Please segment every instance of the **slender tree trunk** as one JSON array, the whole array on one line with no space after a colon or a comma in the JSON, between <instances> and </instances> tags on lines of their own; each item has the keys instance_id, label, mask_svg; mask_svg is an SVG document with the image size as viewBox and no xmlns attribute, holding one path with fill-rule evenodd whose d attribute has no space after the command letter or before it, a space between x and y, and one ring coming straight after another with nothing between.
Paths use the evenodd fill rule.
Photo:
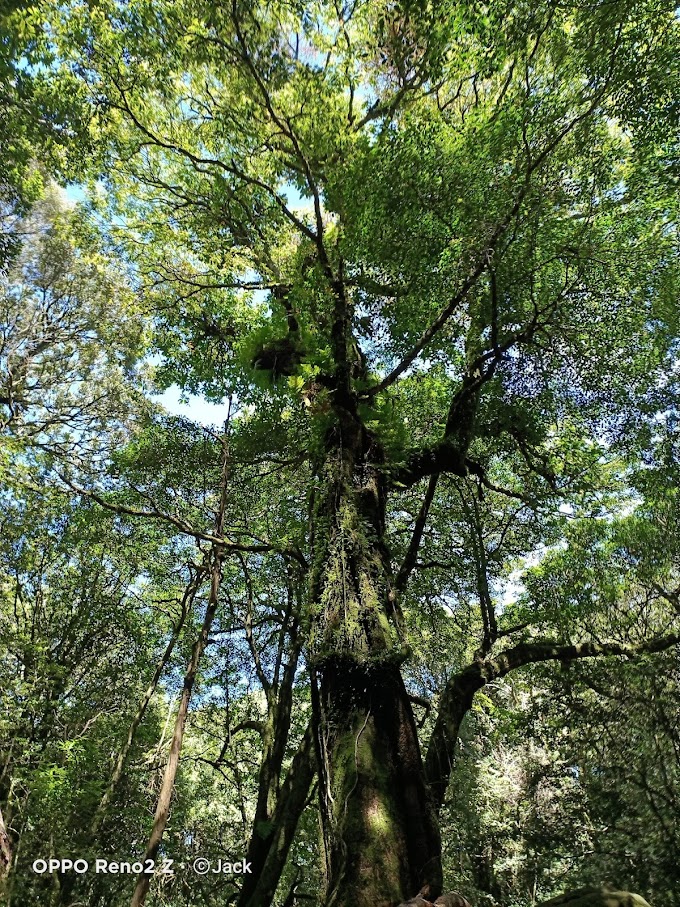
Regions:
<instances>
[{"instance_id":1,"label":"slender tree trunk","mask_svg":"<svg viewBox=\"0 0 680 907\"><path fill-rule=\"evenodd\" d=\"M151 680L128 730L127 736L118 754L112 775L95 813L91 826L91 837L96 837L98 833L107 808L124 773L126 761L133 744L137 730L142 722L160 679L169 661L185 621L191 603L200 585L200 573L195 573L185 591L182 599L180 616L172 631L171 635L163 654L156 667Z\"/></svg>"},{"instance_id":2,"label":"slender tree trunk","mask_svg":"<svg viewBox=\"0 0 680 907\"><path fill-rule=\"evenodd\" d=\"M292 623L289 658L284 670L281 682L267 687L268 714L263 731L263 752L258 781L258 797L246 859L251 863L252 872L244 877L238 901L239 907L250 904L256 889L261 888L260 880L272 846L281 846L280 831L277 827L279 806L282 767L289 735L293 697L293 688L301 643L297 629L297 619ZM259 906L267 902L259 900L251 902ZM293 823L293 833L297 823L298 813ZM307 791L311 782L311 777L306 783ZM290 814L286 820L290 824Z\"/></svg>"},{"instance_id":3,"label":"slender tree trunk","mask_svg":"<svg viewBox=\"0 0 680 907\"><path fill-rule=\"evenodd\" d=\"M12 862L12 849L9 835L0 809L0 890L1 892L6 878L10 870Z\"/></svg>"},{"instance_id":4,"label":"slender tree trunk","mask_svg":"<svg viewBox=\"0 0 680 907\"><path fill-rule=\"evenodd\" d=\"M327 881L325 907L391 907L421 892L434 898L442 891L441 846L437 821L426 783L415 723L399 668L407 653L402 641L384 535L386 492L379 468L382 452L356 420L343 419L321 474L325 487L318 500L314 520L314 564L311 586L312 646L317 682L314 698L317 753Z\"/></svg>"},{"instance_id":5,"label":"slender tree trunk","mask_svg":"<svg viewBox=\"0 0 680 907\"><path fill-rule=\"evenodd\" d=\"M13 852L12 843L5 822L1 807L0 810L0 894L5 890L5 883L12 866ZM0 803L5 802L8 808L11 794L10 768L16 738L13 738L0 772Z\"/></svg>"},{"instance_id":6,"label":"slender tree trunk","mask_svg":"<svg viewBox=\"0 0 680 907\"><path fill-rule=\"evenodd\" d=\"M193 646L190 660L185 674L178 712L175 722L169 754L159 795L152 829L143 860L155 860L167 824L183 740L190 701L201 658L205 649L217 608L219 585L221 570L221 556L214 551L210 596L200 633ZM141 874L138 879L131 903L131 907L143 907L153 875Z\"/></svg>"},{"instance_id":7,"label":"slender tree trunk","mask_svg":"<svg viewBox=\"0 0 680 907\"><path fill-rule=\"evenodd\" d=\"M200 662L208 641L211 627L217 611L222 577L222 566L225 549L217 543L213 543L210 558L210 588L207 607L200 633L194 644L185 675L167 763L160 791L151 834L148 842L144 860L155 860L158 852L169 816L190 701ZM229 451L227 434L229 423L229 415L225 424L225 436L222 441L223 447L223 459L219 503L215 525L215 536L221 537L223 530L226 505L229 462ZM151 882L152 875L143 873L138 878L131 902L131 907L143 907Z\"/></svg>"},{"instance_id":8,"label":"slender tree trunk","mask_svg":"<svg viewBox=\"0 0 680 907\"><path fill-rule=\"evenodd\" d=\"M310 724L304 734L281 789L271 823L272 829L266 840L267 845L265 857L248 878L253 880L246 890L245 882L237 903L239 907L268 907L273 899L293 841L299 818L304 808L316 770L313 754L313 732Z\"/></svg>"}]
</instances>

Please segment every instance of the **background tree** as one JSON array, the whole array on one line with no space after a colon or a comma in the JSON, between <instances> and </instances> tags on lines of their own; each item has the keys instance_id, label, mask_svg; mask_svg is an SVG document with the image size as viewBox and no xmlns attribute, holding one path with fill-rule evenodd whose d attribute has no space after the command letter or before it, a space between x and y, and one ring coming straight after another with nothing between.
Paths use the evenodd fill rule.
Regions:
<instances>
[{"instance_id":1,"label":"background tree","mask_svg":"<svg viewBox=\"0 0 680 907\"><path fill-rule=\"evenodd\" d=\"M84 93L65 67L59 66L45 17L50 5L38 0L4 0L0 7L0 154L4 163L0 177L0 271L5 271L21 244L22 227L21 219L40 196L51 176L67 181L80 172L83 155L94 156L89 129L94 112L85 101Z\"/></svg>"}]
</instances>

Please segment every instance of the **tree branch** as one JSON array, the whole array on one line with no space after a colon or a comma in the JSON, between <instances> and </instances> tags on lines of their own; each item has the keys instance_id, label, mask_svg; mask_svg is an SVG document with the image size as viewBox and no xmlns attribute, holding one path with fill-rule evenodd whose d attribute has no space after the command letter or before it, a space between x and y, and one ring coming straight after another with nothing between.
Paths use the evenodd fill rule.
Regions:
<instances>
[{"instance_id":1,"label":"tree branch","mask_svg":"<svg viewBox=\"0 0 680 907\"><path fill-rule=\"evenodd\" d=\"M604 92L599 92L591 101L586 110L571 119L543 149L533 160L528 159L526 172L522 184L512 205L505 216L495 228L478 259L473 265L458 291L436 318L427 328L413 347L390 373L375 385L367 389L361 396L365 399L370 398L383 391L392 384L407 370L438 332L443 328L470 291L477 283L490 261L501 240L519 212L530 189L532 176L538 170L567 135L592 113L600 102Z\"/></svg>"},{"instance_id":2,"label":"tree branch","mask_svg":"<svg viewBox=\"0 0 680 907\"><path fill-rule=\"evenodd\" d=\"M415 522L413 531L407 552L395 579L395 589L397 593L403 592L406 587L411 573L415 567L430 508L434 497L438 480L438 475L431 475L421 507Z\"/></svg>"},{"instance_id":3,"label":"tree branch","mask_svg":"<svg viewBox=\"0 0 680 907\"><path fill-rule=\"evenodd\" d=\"M476 660L451 678L447 683L441 698L439 710L425 759L425 773L436 808L440 809L444 801L453 765L460 726L473 701L475 693L486 685L525 665L551 661L569 661L586 658L619 656L631 659L644 655L662 652L680 643L680 633L673 633L634 644L611 642L600 643L590 640L574 644L567 644L550 641L538 641L521 643L492 657Z\"/></svg>"},{"instance_id":4,"label":"tree branch","mask_svg":"<svg viewBox=\"0 0 680 907\"><path fill-rule=\"evenodd\" d=\"M535 309L529 321L520 328L509 333L499 341L494 331L492 337L492 347L479 354L470 365L458 391L453 396L447 417L443 439L431 446L411 453L405 464L392 472L392 486L399 489L408 488L425 476L446 472L463 477L467 475L474 463L466 456L471 441L478 400L482 387L491 380L504 355L514 346L531 342L537 334L547 326L557 310L559 303L574 286L572 282L566 284L557 296L542 309ZM554 477L536 465L533 470L544 476L554 488ZM479 468L473 468L474 473L479 474Z\"/></svg>"},{"instance_id":5,"label":"tree branch","mask_svg":"<svg viewBox=\"0 0 680 907\"><path fill-rule=\"evenodd\" d=\"M307 568L307 562L302 553L293 549L284 549L267 543L257 544L248 544L233 541L225 537L221 536L195 528L192 524L180 517L156 509L146 510L122 504L117 504L109 501L99 493L75 484L61 473L58 478L69 488L76 493L93 501L109 511L121 515L126 515L138 518L156 519L166 522L182 533L217 546L226 551L257 553L275 552L285 557L291 557L299 562L303 567ZM43 490L32 486L35 491L39 492Z\"/></svg>"},{"instance_id":6,"label":"tree branch","mask_svg":"<svg viewBox=\"0 0 680 907\"><path fill-rule=\"evenodd\" d=\"M216 158L205 158L178 144L155 134L149 127L144 125L132 109L123 88L113 76L112 81L120 95L121 103L115 107L129 117L133 124L148 140L151 144L177 154L189 161L197 172L206 173L206 168L216 168L226 172L240 180L244 183L262 189L276 204L284 215L302 234L313 242L317 242L316 234L289 209L285 201L274 188L258 178L247 174L244 170L236 165L233 159L228 163Z\"/></svg>"}]
</instances>

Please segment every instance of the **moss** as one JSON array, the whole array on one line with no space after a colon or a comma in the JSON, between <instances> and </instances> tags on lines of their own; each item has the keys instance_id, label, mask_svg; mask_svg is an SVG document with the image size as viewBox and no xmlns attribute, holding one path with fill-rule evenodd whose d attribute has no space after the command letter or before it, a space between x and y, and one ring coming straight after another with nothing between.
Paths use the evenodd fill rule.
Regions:
<instances>
[{"instance_id":1,"label":"moss","mask_svg":"<svg viewBox=\"0 0 680 907\"><path fill-rule=\"evenodd\" d=\"M393 885L393 900L400 899L401 856L403 849L399 820L400 813L393 782L382 749L371 720L365 716L358 716L351 729L344 732L336 739L331 758L333 767L332 791L334 800L335 835L338 841L350 846L352 853L351 862L358 860L367 868L361 875L364 879L369 875L379 876L381 896L389 896L384 884ZM343 848L342 843L337 850L342 860ZM357 892L355 896L364 896L367 892Z\"/></svg>"},{"instance_id":2,"label":"moss","mask_svg":"<svg viewBox=\"0 0 680 907\"><path fill-rule=\"evenodd\" d=\"M388 556L381 537L382 514L379 481L373 469L364 465L355 470L341 451L335 451L320 470L322 486L316 498L313 520L314 552L310 576L308 614L310 659L317 664L336 655L348 655L360 662L404 661L404 651L398 629L390 619L389 591L390 585Z\"/></svg>"}]
</instances>

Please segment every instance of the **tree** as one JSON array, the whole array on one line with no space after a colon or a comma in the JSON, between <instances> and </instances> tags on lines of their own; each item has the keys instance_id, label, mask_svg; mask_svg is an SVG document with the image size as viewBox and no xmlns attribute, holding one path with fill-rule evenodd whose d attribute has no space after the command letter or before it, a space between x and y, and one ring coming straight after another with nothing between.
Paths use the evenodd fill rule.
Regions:
<instances>
[{"instance_id":1,"label":"tree","mask_svg":"<svg viewBox=\"0 0 680 907\"><path fill-rule=\"evenodd\" d=\"M93 151L89 141L89 118L92 113L76 80L71 77L67 69L58 65L45 21L46 4L37 0L5 0L0 9L0 26L2 34L0 50L0 154L4 162L0 180L0 273L5 271L21 244L21 219L39 198L49 182L49 176L69 181L79 172L79 159Z\"/></svg>"},{"instance_id":2,"label":"tree","mask_svg":"<svg viewBox=\"0 0 680 907\"><path fill-rule=\"evenodd\" d=\"M451 791L452 808L444 811L444 831L450 841L449 862L473 902L523 903L528 900L543 900L557 878L566 877L569 886L595 885L608 878L633 890L643 890L654 900L674 902L677 835L668 818L674 811L677 768L677 651L646 659L564 661L559 670L538 664L487 687L464 728ZM676 568L675 496L667 470L647 470L638 479L650 498L633 513L616 520L600 517L577 522L569 534L569 547L555 551L529 573L525 605L567 625L573 634L596 636L615 626L622 640L637 626L649 636L663 631L666 619L661 576L669 578Z\"/></svg>"},{"instance_id":3,"label":"tree","mask_svg":"<svg viewBox=\"0 0 680 907\"><path fill-rule=\"evenodd\" d=\"M168 620L160 604L171 602L178 582L172 574L163 576L162 539L146 533L144 539L116 533L115 518L76 504L61 495L23 494L21 500L2 494L3 541L0 556L2 619L0 627L0 661L5 679L0 737L0 794L7 831L8 861L16 867L5 892L9 903L38 902L56 893L59 903L70 903L71 879L66 875L50 880L29 871L36 852L63 853L85 856L99 851L97 840L92 840L87 820L101 796L101 769L119 740L121 720L128 721L158 648L164 646ZM135 745L156 747L160 717L155 709ZM142 818L138 810L129 808L115 816L118 830L131 835ZM146 781L128 772L124 780L133 801L142 796ZM154 561L164 584L151 582ZM143 594L146 607L140 610L136 597Z\"/></svg>"},{"instance_id":4,"label":"tree","mask_svg":"<svg viewBox=\"0 0 680 907\"><path fill-rule=\"evenodd\" d=\"M0 427L7 450L53 448L75 460L94 456L93 440L120 429L121 420L133 417L136 401L142 406L137 365L145 345L144 329L131 285L115 270L108 250L77 208L69 208L58 187L50 186L28 215L18 221L24 240L7 275L0 280Z\"/></svg>"},{"instance_id":5,"label":"tree","mask_svg":"<svg viewBox=\"0 0 680 907\"><path fill-rule=\"evenodd\" d=\"M115 453L100 472L81 463L54 472L80 493L127 517L158 521L227 558L270 556L304 577L306 592L285 624L300 634L309 681L327 907L396 904L419 893L434 900L443 887L438 813L448 789L461 722L482 687L528 664L605 656L632 657L659 652L679 642L671 574L661 577L667 626L626 623L602 609L594 626L554 610L500 608L497 589L512 560L564 542L567 518L632 506L631 465L648 455L653 425L675 405L674 357L677 340L677 156L678 20L671 6L660 2L478 6L413 2L210 4L112 0L94 5L60 3L51 23L60 54L103 115L98 140L106 150L105 197L95 201L147 304L162 362L158 378L218 401L234 395L239 408L230 443L236 486L257 508L253 517L232 502L217 528L204 498L179 496L185 475L170 483L133 482L123 454ZM426 594L465 602L463 661L445 678L424 762L407 679L416 629L428 613ZM262 872L272 858L274 887L311 779L307 771L291 817L280 744L266 746L260 790L267 827L254 830ZM144 458L148 425L130 437L127 463L155 472L168 451ZM278 476L265 503L256 487L270 469ZM289 516L289 529L266 516L266 504ZM269 731L289 735L289 720ZM241 564L247 596L249 564Z\"/></svg>"}]
</instances>

